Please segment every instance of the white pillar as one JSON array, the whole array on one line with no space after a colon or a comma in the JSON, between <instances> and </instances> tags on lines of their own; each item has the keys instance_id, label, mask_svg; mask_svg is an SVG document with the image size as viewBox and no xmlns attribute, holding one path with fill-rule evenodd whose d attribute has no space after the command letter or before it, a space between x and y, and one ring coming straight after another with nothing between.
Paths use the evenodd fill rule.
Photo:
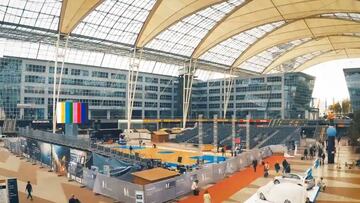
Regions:
<instances>
[{"instance_id":1,"label":"white pillar","mask_svg":"<svg viewBox=\"0 0 360 203\"><path fill-rule=\"evenodd\" d=\"M200 153L202 152L203 142L203 129L202 120L203 116L201 113L198 117L198 137L199 147L198 145Z\"/></svg>"},{"instance_id":2,"label":"white pillar","mask_svg":"<svg viewBox=\"0 0 360 203\"><path fill-rule=\"evenodd\" d=\"M251 116L248 114L246 117L246 149L249 150L250 150L250 120Z\"/></svg>"},{"instance_id":3,"label":"white pillar","mask_svg":"<svg viewBox=\"0 0 360 203\"><path fill-rule=\"evenodd\" d=\"M217 120L218 116L215 114L213 118L213 144L215 148L216 150L218 146L218 124Z\"/></svg>"}]
</instances>

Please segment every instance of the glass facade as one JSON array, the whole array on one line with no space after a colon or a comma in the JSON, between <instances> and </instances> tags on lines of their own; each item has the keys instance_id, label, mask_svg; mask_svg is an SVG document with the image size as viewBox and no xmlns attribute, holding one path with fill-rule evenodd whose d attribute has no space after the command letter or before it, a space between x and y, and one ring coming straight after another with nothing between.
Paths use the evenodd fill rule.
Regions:
<instances>
[{"instance_id":1,"label":"glass facade","mask_svg":"<svg viewBox=\"0 0 360 203\"><path fill-rule=\"evenodd\" d=\"M22 60L11 58L0 58L0 99L1 117L12 118L19 118L19 111L16 104L20 103L20 96L22 69Z\"/></svg>"},{"instance_id":2,"label":"glass facade","mask_svg":"<svg viewBox=\"0 0 360 203\"><path fill-rule=\"evenodd\" d=\"M285 106L284 110L285 118L305 118L305 112L309 109L309 105L311 101L312 93L314 85L314 77L299 72L297 73L286 73L284 76L284 100Z\"/></svg>"},{"instance_id":3,"label":"glass facade","mask_svg":"<svg viewBox=\"0 0 360 203\"><path fill-rule=\"evenodd\" d=\"M245 118L249 113L252 118L305 118L305 112L309 109L314 83L314 77L301 73L287 73L283 74L275 74L259 76L255 76L247 78L235 78L234 84L229 98L227 114L226 117L228 118L235 114L237 118ZM201 114L208 118L212 118L216 114L222 117L224 109L225 91L226 87L224 81L220 80L213 80L205 82L196 82L193 87L191 116L196 117Z\"/></svg>"},{"instance_id":4,"label":"glass facade","mask_svg":"<svg viewBox=\"0 0 360 203\"><path fill-rule=\"evenodd\" d=\"M360 68L356 68L352 69L344 69L344 73L350 97L351 106L354 113L354 111L356 111L360 110Z\"/></svg>"},{"instance_id":5,"label":"glass facade","mask_svg":"<svg viewBox=\"0 0 360 203\"><path fill-rule=\"evenodd\" d=\"M250 77L246 78L236 78L229 97L227 117L235 114L239 118L243 118L249 114L254 118L304 118L306 109L308 110L315 78L302 73L286 73ZM1 81L1 105L7 118L30 119L52 119L53 75L54 70L52 62L26 59L8 58L1 58L1 72L0 77ZM60 97L60 101L70 100L84 102L89 104L89 119L125 119L126 112L127 84L127 71L98 67L69 64L66 64L66 69L63 76ZM179 91L182 87L183 76L176 77L139 72L133 111L133 119L156 118L174 118L182 116L182 95L183 91ZM222 79L205 81L194 80L189 117L196 118L200 113L206 117L211 118L216 114L222 117L224 107L226 82ZM17 108L17 104L23 104L23 108Z\"/></svg>"},{"instance_id":6,"label":"glass facade","mask_svg":"<svg viewBox=\"0 0 360 203\"><path fill-rule=\"evenodd\" d=\"M54 71L53 62L17 58L5 57L0 59L1 64L0 67L0 98L2 117L22 119L52 119L53 89L53 75ZM127 71L98 67L68 64L66 64L63 74L60 97L59 101L64 101L68 100L89 103L89 115L91 119L125 119L126 111L126 105ZM146 73L139 73L133 113L134 117L138 119L145 118L158 118L161 116L168 118L173 118L175 110L173 104L175 99L176 90L173 86L178 83L176 77ZM18 108L17 104L23 104L21 108ZM60 68L56 71L60 74Z\"/></svg>"}]
</instances>

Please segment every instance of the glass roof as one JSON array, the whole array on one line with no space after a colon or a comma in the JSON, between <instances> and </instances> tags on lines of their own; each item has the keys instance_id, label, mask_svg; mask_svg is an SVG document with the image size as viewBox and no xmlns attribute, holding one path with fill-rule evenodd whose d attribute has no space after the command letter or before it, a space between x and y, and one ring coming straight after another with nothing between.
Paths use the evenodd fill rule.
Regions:
<instances>
[{"instance_id":1,"label":"glass roof","mask_svg":"<svg viewBox=\"0 0 360 203\"><path fill-rule=\"evenodd\" d=\"M242 69L260 72L264 71L266 67L267 67L275 60L284 53L294 48L295 47L300 45L310 40L312 38L302 38L304 39L299 39L291 41L287 43L280 44L272 47L264 51L259 54L252 57L243 63L239 66L238 67Z\"/></svg>"},{"instance_id":2,"label":"glass roof","mask_svg":"<svg viewBox=\"0 0 360 203\"><path fill-rule=\"evenodd\" d=\"M279 27L285 23L285 21L278 21L278 22L267 24L245 31L226 40L215 46L208 51L203 54L200 58L201 59L221 64L232 65L238 56L253 43L266 34L270 32L276 28Z\"/></svg>"},{"instance_id":3,"label":"glass roof","mask_svg":"<svg viewBox=\"0 0 360 203\"><path fill-rule=\"evenodd\" d=\"M327 14L323 14L319 16L324 17L328 17L344 19L352 20L356 21L360 21L360 14L358 13L329 13Z\"/></svg>"},{"instance_id":4,"label":"glass roof","mask_svg":"<svg viewBox=\"0 0 360 203\"><path fill-rule=\"evenodd\" d=\"M21 0L0 0L0 17L1 21L9 23L26 25L28 26L47 29L52 30L57 30L58 26L60 12L61 8L61 4L62 4L60 0L33 0L29 1Z\"/></svg>"},{"instance_id":5,"label":"glass roof","mask_svg":"<svg viewBox=\"0 0 360 203\"><path fill-rule=\"evenodd\" d=\"M333 51L331 50L323 50L321 51L317 51L313 52L300 56L294 58L282 64L282 71L289 71L294 70L299 67L299 66L316 57L321 55Z\"/></svg>"},{"instance_id":6,"label":"glass roof","mask_svg":"<svg viewBox=\"0 0 360 203\"><path fill-rule=\"evenodd\" d=\"M139 1L133 0L124 0L118 1L110 0L112 1L107 0L102 3L83 20L76 28L72 33L105 40L114 41L126 44L132 45L135 43L137 36L141 29L148 15L156 1L157 0L143 0Z\"/></svg>"},{"instance_id":7,"label":"glass roof","mask_svg":"<svg viewBox=\"0 0 360 203\"><path fill-rule=\"evenodd\" d=\"M239 5L245 2L245 0L229 0L202 10L190 16L185 18L167 29L160 34L151 41L145 46L148 48L159 50L166 52L170 52L186 56L190 56L203 37L207 34L210 29L229 12Z\"/></svg>"}]
</instances>

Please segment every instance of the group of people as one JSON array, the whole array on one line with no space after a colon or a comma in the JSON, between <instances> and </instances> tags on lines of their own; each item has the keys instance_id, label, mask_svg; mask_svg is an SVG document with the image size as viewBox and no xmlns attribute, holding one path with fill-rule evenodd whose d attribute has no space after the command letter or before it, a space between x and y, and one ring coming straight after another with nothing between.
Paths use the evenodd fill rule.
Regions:
<instances>
[{"instance_id":1,"label":"group of people","mask_svg":"<svg viewBox=\"0 0 360 203\"><path fill-rule=\"evenodd\" d=\"M321 146L319 144L317 147L314 145L312 146L310 146L309 149L304 149L304 158L305 160L312 159L315 157L317 151L317 157L318 157L320 161L320 165L324 165L325 163L325 159L326 157L325 152Z\"/></svg>"}]
</instances>

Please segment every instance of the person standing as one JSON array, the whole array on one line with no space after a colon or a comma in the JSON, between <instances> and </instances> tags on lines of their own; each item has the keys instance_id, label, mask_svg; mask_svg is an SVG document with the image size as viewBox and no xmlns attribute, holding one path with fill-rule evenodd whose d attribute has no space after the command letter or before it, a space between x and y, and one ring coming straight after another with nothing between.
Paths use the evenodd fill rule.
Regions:
<instances>
[{"instance_id":1,"label":"person standing","mask_svg":"<svg viewBox=\"0 0 360 203\"><path fill-rule=\"evenodd\" d=\"M264 165L264 177L268 177L270 168L270 166L268 162L267 161Z\"/></svg>"},{"instance_id":2,"label":"person standing","mask_svg":"<svg viewBox=\"0 0 360 203\"><path fill-rule=\"evenodd\" d=\"M282 163L283 169L283 173L285 173L285 171L288 165L288 163L286 159L284 159Z\"/></svg>"},{"instance_id":3,"label":"person standing","mask_svg":"<svg viewBox=\"0 0 360 203\"><path fill-rule=\"evenodd\" d=\"M194 180L196 181L193 181L191 188L192 192L193 190L193 195L196 196L200 195L199 194L199 186L198 185L199 181L198 180Z\"/></svg>"},{"instance_id":4,"label":"person standing","mask_svg":"<svg viewBox=\"0 0 360 203\"><path fill-rule=\"evenodd\" d=\"M325 165L325 161L324 163L325 159L325 152L323 152L321 156L322 164L323 165Z\"/></svg>"},{"instance_id":5,"label":"person standing","mask_svg":"<svg viewBox=\"0 0 360 203\"><path fill-rule=\"evenodd\" d=\"M255 158L252 162L253 167L254 171L255 173L256 171L256 170L258 162Z\"/></svg>"},{"instance_id":6,"label":"person standing","mask_svg":"<svg viewBox=\"0 0 360 203\"><path fill-rule=\"evenodd\" d=\"M280 166L279 163L276 162L274 166L276 172L277 174L280 170Z\"/></svg>"},{"instance_id":7,"label":"person standing","mask_svg":"<svg viewBox=\"0 0 360 203\"><path fill-rule=\"evenodd\" d=\"M133 148L131 144L129 147L129 151L131 155L132 154Z\"/></svg>"},{"instance_id":8,"label":"person standing","mask_svg":"<svg viewBox=\"0 0 360 203\"><path fill-rule=\"evenodd\" d=\"M28 181L26 187L25 191L28 193L27 199L31 198L31 200L33 200L32 193L31 195L32 191L32 186L30 182L31 181Z\"/></svg>"},{"instance_id":9,"label":"person standing","mask_svg":"<svg viewBox=\"0 0 360 203\"><path fill-rule=\"evenodd\" d=\"M222 147L221 150L222 155L224 158L225 154L225 147Z\"/></svg>"},{"instance_id":10,"label":"person standing","mask_svg":"<svg viewBox=\"0 0 360 203\"><path fill-rule=\"evenodd\" d=\"M308 158L308 149L306 149L308 148L304 149L304 159L307 160Z\"/></svg>"},{"instance_id":11,"label":"person standing","mask_svg":"<svg viewBox=\"0 0 360 203\"><path fill-rule=\"evenodd\" d=\"M205 190L203 197L204 199L204 203L211 203L211 196L209 192L207 191L209 190Z\"/></svg>"}]
</instances>

